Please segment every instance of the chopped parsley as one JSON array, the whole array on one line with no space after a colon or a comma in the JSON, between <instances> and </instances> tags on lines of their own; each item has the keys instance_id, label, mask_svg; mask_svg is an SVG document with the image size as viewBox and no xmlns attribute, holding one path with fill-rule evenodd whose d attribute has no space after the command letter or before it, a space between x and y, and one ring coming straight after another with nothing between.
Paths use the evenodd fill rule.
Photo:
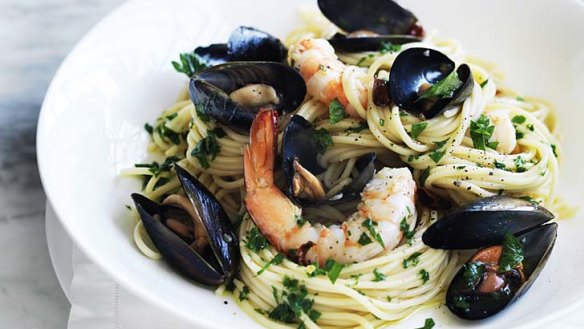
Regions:
<instances>
[{"instance_id":1,"label":"chopped parsley","mask_svg":"<svg viewBox=\"0 0 584 329\"><path fill-rule=\"evenodd\" d=\"M161 173L165 172L169 172L172 168L174 166L175 162L180 160L180 158L174 156L170 156L165 159L165 161L161 164L155 161L149 164L139 163L133 165L137 168L148 168L151 173L156 177L158 177Z\"/></svg>"},{"instance_id":2,"label":"chopped parsley","mask_svg":"<svg viewBox=\"0 0 584 329\"><path fill-rule=\"evenodd\" d=\"M449 138L446 139L441 141L434 141L433 143L435 144L436 148L442 148L449 140Z\"/></svg>"},{"instance_id":3,"label":"chopped parsley","mask_svg":"<svg viewBox=\"0 0 584 329\"><path fill-rule=\"evenodd\" d=\"M359 238L358 243L363 246L367 245L371 243L372 243L372 241L368 235L364 232L362 232L361 236Z\"/></svg>"},{"instance_id":4,"label":"chopped parsley","mask_svg":"<svg viewBox=\"0 0 584 329\"><path fill-rule=\"evenodd\" d=\"M521 101L522 102L526 100L521 96L517 96L516 99L517 101Z\"/></svg>"},{"instance_id":5,"label":"chopped parsley","mask_svg":"<svg viewBox=\"0 0 584 329\"><path fill-rule=\"evenodd\" d=\"M451 98L453 95L455 90L461 86L463 82L459 78L456 70L453 70L448 76L433 85L424 92L418 99L425 99L434 97L443 98Z\"/></svg>"},{"instance_id":6,"label":"chopped parsley","mask_svg":"<svg viewBox=\"0 0 584 329\"><path fill-rule=\"evenodd\" d=\"M480 83L480 87L483 88L484 88L489 81L489 79L488 79L484 80L484 81Z\"/></svg>"},{"instance_id":7,"label":"chopped parsley","mask_svg":"<svg viewBox=\"0 0 584 329\"><path fill-rule=\"evenodd\" d=\"M260 232L258 228L254 226L246 233L246 247L251 250L257 253L261 250L267 247L267 240Z\"/></svg>"},{"instance_id":8,"label":"chopped parsley","mask_svg":"<svg viewBox=\"0 0 584 329\"><path fill-rule=\"evenodd\" d=\"M554 144L549 145L551 146L553 153L556 158L558 157L557 150L557 146Z\"/></svg>"},{"instance_id":9,"label":"chopped parsley","mask_svg":"<svg viewBox=\"0 0 584 329\"><path fill-rule=\"evenodd\" d=\"M439 162L445 154L446 152L445 150L441 151L435 150L433 152L429 154L429 156L435 163L439 163Z\"/></svg>"},{"instance_id":10,"label":"chopped parsley","mask_svg":"<svg viewBox=\"0 0 584 329\"><path fill-rule=\"evenodd\" d=\"M407 221L405 216L400 223L400 229L408 242L412 239L415 233L415 230L410 230L409 223L408 225Z\"/></svg>"},{"instance_id":11,"label":"chopped parsley","mask_svg":"<svg viewBox=\"0 0 584 329\"><path fill-rule=\"evenodd\" d=\"M523 157L519 156L514 159L514 163L516 167L516 171L519 172L525 172L526 170L525 166L524 168L525 161L521 158Z\"/></svg>"},{"instance_id":12,"label":"chopped parsley","mask_svg":"<svg viewBox=\"0 0 584 329\"><path fill-rule=\"evenodd\" d=\"M177 132L176 132L169 128L163 123L159 125L153 130L156 132L165 140L170 140L173 144L178 145L181 143L181 134Z\"/></svg>"},{"instance_id":13,"label":"chopped parsley","mask_svg":"<svg viewBox=\"0 0 584 329\"><path fill-rule=\"evenodd\" d=\"M363 222L362 226L368 229L372 237L385 249L385 246L382 237L376 229L377 223L368 218L368 219Z\"/></svg>"},{"instance_id":14,"label":"chopped parsley","mask_svg":"<svg viewBox=\"0 0 584 329\"><path fill-rule=\"evenodd\" d=\"M153 126L149 125L151 124L145 123L144 128L148 133L148 134L152 135L152 134L154 130Z\"/></svg>"},{"instance_id":15,"label":"chopped parsley","mask_svg":"<svg viewBox=\"0 0 584 329\"><path fill-rule=\"evenodd\" d=\"M413 267L418 265L419 261L419 256L423 254L420 252L416 252L412 254L408 257L409 258L404 259L402 263L404 269L407 269L410 265Z\"/></svg>"},{"instance_id":16,"label":"chopped parsley","mask_svg":"<svg viewBox=\"0 0 584 329\"><path fill-rule=\"evenodd\" d=\"M257 275L261 275L270 265L278 265L282 263L285 257L284 254L280 253L277 254L277 255L273 257L270 261L266 262L262 267L257 273Z\"/></svg>"},{"instance_id":17,"label":"chopped parsley","mask_svg":"<svg viewBox=\"0 0 584 329\"><path fill-rule=\"evenodd\" d=\"M520 241L515 238L510 232L506 232L503 243L501 255L499 259L499 268L498 272L501 273L507 272L511 270L521 264L524 258L523 247Z\"/></svg>"},{"instance_id":18,"label":"chopped parsley","mask_svg":"<svg viewBox=\"0 0 584 329\"><path fill-rule=\"evenodd\" d=\"M427 168L420 172L419 179L420 186L424 186L426 181L429 176L430 172L430 168Z\"/></svg>"},{"instance_id":19,"label":"chopped parsley","mask_svg":"<svg viewBox=\"0 0 584 329\"><path fill-rule=\"evenodd\" d=\"M269 311L268 315L271 319L286 323L298 323L300 328L304 328L304 324L300 320L302 313L306 314L312 321L316 321L321 315L321 313L313 309L314 300L308 298L308 292L305 285L299 284L298 280L285 277L283 283L286 290L281 291L281 299L279 299L277 290L274 290L274 294L276 301L278 304L276 307Z\"/></svg>"},{"instance_id":20,"label":"chopped parsley","mask_svg":"<svg viewBox=\"0 0 584 329\"><path fill-rule=\"evenodd\" d=\"M399 52L401 50L402 46L398 44L393 44L390 42L381 42L379 50L380 53L382 54Z\"/></svg>"},{"instance_id":21,"label":"chopped parsley","mask_svg":"<svg viewBox=\"0 0 584 329\"><path fill-rule=\"evenodd\" d=\"M379 119L379 124L380 126L384 126L385 124L385 120L383 119Z\"/></svg>"},{"instance_id":22,"label":"chopped parsley","mask_svg":"<svg viewBox=\"0 0 584 329\"><path fill-rule=\"evenodd\" d=\"M428 124L427 122L422 122L420 123L416 123L412 124L412 127L410 132L410 136L414 139L416 139L426 128Z\"/></svg>"},{"instance_id":23,"label":"chopped parsley","mask_svg":"<svg viewBox=\"0 0 584 329\"><path fill-rule=\"evenodd\" d=\"M313 137L313 141L317 150L318 153L323 154L324 154L328 146L332 146L333 144L332 138L330 134L327 129L323 128L319 128L321 129L316 130L314 135Z\"/></svg>"},{"instance_id":24,"label":"chopped parsley","mask_svg":"<svg viewBox=\"0 0 584 329\"><path fill-rule=\"evenodd\" d=\"M435 323L433 319L431 318L427 318L426 317L425 322L423 327L416 328L419 329L432 329L435 325Z\"/></svg>"},{"instance_id":25,"label":"chopped parsley","mask_svg":"<svg viewBox=\"0 0 584 329\"><path fill-rule=\"evenodd\" d=\"M212 130L207 130L207 136L198 142L195 146L191 152L192 156L197 158L199 162L204 169L209 168L209 162L215 159L217 155L220 151L220 146L218 143L217 139L225 136L225 132L220 128L216 128Z\"/></svg>"},{"instance_id":26,"label":"chopped parsley","mask_svg":"<svg viewBox=\"0 0 584 329\"><path fill-rule=\"evenodd\" d=\"M388 302L391 302L392 301L392 297L391 296L387 296L386 298Z\"/></svg>"},{"instance_id":27,"label":"chopped parsley","mask_svg":"<svg viewBox=\"0 0 584 329\"><path fill-rule=\"evenodd\" d=\"M506 165L503 163L501 163L496 160L495 159L494 163L493 163L495 168L499 169L506 170Z\"/></svg>"},{"instance_id":28,"label":"chopped parsley","mask_svg":"<svg viewBox=\"0 0 584 329\"><path fill-rule=\"evenodd\" d=\"M176 113L173 113L169 115L168 115L164 118L168 121L171 121L172 120L178 116L178 113L174 112Z\"/></svg>"},{"instance_id":29,"label":"chopped parsley","mask_svg":"<svg viewBox=\"0 0 584 329\"><path fill-rule=\"evenodd\" d=\"M308 273L309 276L312 277L320 275L327 275L330 281L334 284L339 276L344 266L332 259L327 259L324 267L320 268L318 264L314 264L315 268L312 272Z\"/></svg>"},{"instance_id":30,"label":"chopped parsley","mask_svg":"<svg viewBox=\"0 0 584 329\"><path fill-rule=\"evenodd\" d=\"M347 116L347 114L344 107L337 98L336 98L331 101L331 102L329 106L329 121L332 125L337 123Z\"/></svg>"},{"instance_id":31,"label":"chopped parsley","mask_svg":"<svg viewBox=\"0 0 584 329\"><path fill-rule=\"evenodd\" d=\"M463 265L463 270L462 279L465 285L468 289L472 289L478 284L484 273L486 268L482 262L468 262Z\"/></svg>"},{"instance_id":32,"label":"chopped parsley","mask_svg":"<svg viewBox=\"0 0 584 329\"><path fill-rule=\"evenodd\" d=\"M429 281L430 277L429 272L428 272L424 269L422 269L418 272L420 276L420 278L423 282L423 284L424 284Z\"/></svg>"},{"instance_id":33,"label":"chopped parsley","mask_svg":"<svg viewBox=\"0 0 584 329\"><path fill-rule=\"evenodd\" d=\"M526 120L525 116L521 115L517 115L512 118L512 122L516 124L523 124Z\"/></svg>"},{"instance_id":34,"label":"chopped parsley","mask_svg":"<svg viewBox=\"0 0 584 329\"><path fill-rule=\"evenodd\" d=\"M205 122L209 122L210 121L210 117L208 115L205 111L205 108L203 104L196 104L195 106L195 110L198 118L202 120L201 121Z\"/></svg>"},{"instance_id":35,"label":"chopped parsley","mask_svg":"<svg viewBox=\"0 0 584 329\"><path fill-rule=\"evenodd\" d=\"M496 149L498 142L488 142L494 131L495 127L491 125L490 119L484 115L481 114L480 118L476 121L471 121L470 129L470 133L474 148L482 150L486 150L486 147L493 149Z\"/></svg>"},{"instance_id":36,"label":"chopped parsley","mask_svg":"<svg viewBox=\"0 0 584 329\"><path fill-rule=\"evenodd\" d=\"M364 130L369 128L368 123L365 121L361 121L358 126L354 127L351 127L345 130L347 134L355 133L359 133Z\"/></svg>"},{"instance_id":37,"label":"chopped parsley","mask_svg":"<svg viewBox=\"0 0 584 329\"><path fill-rule=\"evenodd\" d=\"M184 73L187 77L191 78L195 74L207 67L203 61L197 54L193 53L181 53L179 57L180 57L180 63L172 60L172 64L176 71L180 73Z\"/></svg>"},{"instance_id":38,"label":"chopped parsley","mask_svg":"<svg viewBox=\"0 0 584 329\"><path fill-rule=\"evenodd\" d=\"M376 267L373 272L374 273L374 277L373 281L376 282L378 282L386 280L387 276L381 272L380 273Z\"/></svg>"},{"instance_id":39,"label":"chopped parsley","mask_svg":"<svg viewBox=\"0 0 584 329\"><path fill-rule=\"evenodd\" d=\"M243 286L243 287L239 294L239 301L241 301L248 300L249 298L248 296L250 291L248 287L247 286Z\"/></svg>"},{"instance_id":40,"label":"chopped parsley","mask_svg":"<svg viewBox=\"0 0 584 329\"><path fill-rule=\"evenodd\" d=\"M306 220L302 217L304 216L299 215L295 215L296 222L299 227L303 226L306 222Z\"/></svg>"}]
</instances>

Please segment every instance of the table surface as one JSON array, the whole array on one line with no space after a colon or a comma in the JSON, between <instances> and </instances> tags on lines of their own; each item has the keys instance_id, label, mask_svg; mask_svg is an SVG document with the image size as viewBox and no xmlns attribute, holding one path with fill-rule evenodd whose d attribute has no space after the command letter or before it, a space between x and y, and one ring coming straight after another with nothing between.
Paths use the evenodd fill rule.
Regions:
<instances>
[{"instance_id":1,"label":"table surface","mask_svg":"<svg viewBox=\"0 0 584 329\"><path fill-rule=\"evenodd\" d=\"M61 329L66 328L69 309L68 301L62 292L54 273L47 249L45 234L44 215L46 198L41 185L37 168L35 144L37 119L44 95L55 72L63 59L76 43L97 21L122 2L121 0L1 0L0 5L0 92L0 251L0 314L0 328L24 328Z\"/></svg>"},{"instance_id":2,"label":"table surface","mask_svg":"<svg viewBox=\"0 0 584 329\"><path fill-rule=\"evenodd\" d=\"M80 38L102 17L122 2L122 0L1 0L0 5L0 66L0 146L0 251L0 307L0 328L40 328L47 329L66 328L70 306L59 285L50 261L45 236L44 214L46 198L42 188L38 172L35 150L36 124L42 101L50 81L62 60ZM575 319L566 320L562 327L579 327L581 322Z\"/></svg>"}]
</instances>

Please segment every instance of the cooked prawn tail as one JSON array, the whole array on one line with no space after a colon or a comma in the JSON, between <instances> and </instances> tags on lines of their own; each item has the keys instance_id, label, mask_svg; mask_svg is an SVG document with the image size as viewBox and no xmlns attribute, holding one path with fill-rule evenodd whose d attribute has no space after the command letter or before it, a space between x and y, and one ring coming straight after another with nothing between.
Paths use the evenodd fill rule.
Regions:
<instances>
[{"instance_id":1,"label":"cooked prawn tail","mask_svg":"<svg viewBox=\"0 0 584 329\"><path fill-rule=\"evenodd\" d=\"M270 108L260 110L252 124L250 132L250 144L245 146L244 153L244 167L246 190L251 190L272 185L274 184L274 166L277 143L277 112Z\"/></svg>"}]
</instances>

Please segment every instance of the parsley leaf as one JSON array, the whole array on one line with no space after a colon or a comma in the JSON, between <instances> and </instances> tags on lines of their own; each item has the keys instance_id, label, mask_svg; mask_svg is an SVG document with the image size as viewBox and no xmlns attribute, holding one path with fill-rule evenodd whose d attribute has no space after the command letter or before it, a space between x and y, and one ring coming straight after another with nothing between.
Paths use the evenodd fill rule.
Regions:
<instances>
[{"instance_id":1,"label":"parsley leaf","mask_svg":"<svg viewBox=\"0 0 584 329\"><path fill-rule=\"evenodd\" d=\"M439 162L443 156L444 156L446 152L445 150L443 151L434 150L433 152L429 154L429 156L435 163L439 163Z\"/></svg>"},{"instance_id":2,"label":"parsley leaf","mask_svg":"<svg viewBox=\"0 0 584 329\"><path fill-rule=\"evenodd\" d=\"M435 323L433 319L431 318L426 318L425 321L424 326L416 329L432 329L435 325Z\"/></svg>"},{"instance_id":3,"label":"parsley leaf","mask_svg":"<svg viewBox=\"0 0 584 329\"><path fill-rule=\"evenodd\" d=\"M377 242L385 249L385 246L383 240L381 236L377 231L375 227L377 224L377 222L374 222L369 218L363 222L362 226L368 229L370 233Z\"/></svg>"},{"instance_id":4,"label":"parsley leaf","mask_svg":"<svg viewBox=\"0 0 584 329\"><path fill-rule=\"evenodd\" d=\"M428 273L425 269L421 269L419 272L420 277L424 284L429 281L430 277L429 272Z\"/></svg>"},{"instance_id":5,"label":"parsley leaf","mask_svg":"<svg viewBox=\"0 0 584 329\"><path fill-rule=\"evenodd\" d=\"M299 215L295 215L295 219L296 219L297 226L301 227L302 226L306 223L306 220L302 217L304 216Z\"/></svg>"},{"instance_id":6,"label":"parsley leaf","mask_svg":"<svg viewBox=\"0 0 584 329\"><path fill-rule=\"evenodd\" d=\"M195 146L191 152L191 155L196 158L197 158L202 168L209 168L209 162L215 159L221 149L218 143L217 139L225 136L225 132L220 128L215 128L215 129L207 131L207 136L199 141Z\"/></svg>"},{"instance_id":7,"label":"parsley leaf","mask_svg":"<svg viewBox=\"0 0 584 329\"><path fill-rule=\"evenodd\" d=\"M383 119L379 119L379 124L380 126L384 126L385 124L385 120Z\"/></svg>"},{"instance_id":8,"label":"parsley leaf","mask_svg":"<svg viewBox=\"0 0 584 329\"><path fill-rule=\"evenodd\" d=\"M347 116L347 114L344 107L336 97L330 104L329 107L329 121L332 125L337 123Z\"/></svg>"},{"instance_id":9,"label":"parsley leaf","mask_svg":"<svg viewBox=\"0 0 584 329\"><path fill-rule=\"evenodd\" d=\"M354 133L359 133L364 130L369 128L368 123L365 121L361 121L358 126L354 127L351 127L345 130L347 134Z\"/></svg>"},{"instance_id":10,"label":"parsley leaf","mask_svg":"<svg viewBox=\"0 0 584 329\"><path fill-rule=\"evenodd\" d=\"M154 130L153 126L149 125L151 124L145 123L144 128L151 136Z\"/></svg>"},{"instance_id":11,"label":"parsley leaf","mask_svg":"<svg viewBox=\"0 0 584 329\"><path fill-rule=\"evenodd\" d=\"M278 265L282 263L285 257L284 254L280 253L277 254L277 255L273 257L270 261L266 262L263 266L257 273L257 275L261 275L270 265Z\"/></svg>"},{"instance_id":12,"label":"parsley leaf","mask_svg":"<svg viewBox=\"0 0 584 329\"><path fill-rule=\"evenodd\" d=\"M506 165L503 163L501 163L496 160L494 162L494 167L498 169L506 170Z\"/></svg>"},{"instance_id":13,"label":"parsley leaf","mask_svg":"<svg viewBox=\"0 0 584 329\"><path fill-rule=\"evenodd\" d=\"M316 321L321 316L320 312L313 309L314 300L307 298L308 292L306 286L299 284L298 280L285 277L284 280L284 285L287 289L286 291L282 291L282 302L277 297L277 290L273 291L278 304L278 305L269 312L268 316L272 319L286 323L300 323L299 328L304 328L304 323L301 322L300 317L302 313L306 314L312 321Z\"/></svg>"},{"instance_id":14,"label":"parsley leaf","mask_svg":"<svg viewBox=\"0 0 584 329\"><path fill-rule=\"evenodd\" d=\"M364 232L363 232L360 237L358 241L359 244L363 246L367 245L371 243L372 243L372 241L368 235Z\"/></svg>"},{"instance_id":15,"label":"parsley leaf","mask_svg":"<svg viewBox=\"0 0 584 329\"><path fill-rule=\"evenodd\" d=\"M389 53L393 53L397 52L401 50L402 46L398 44L393 44L390 42L381 42L380 46L379 51L381 54Z\"/></svg>"},{"instance_id":16,"label":"parsley leaf","mask_svg":"<svg viewBox=\"0 0 584 329\"><path fill-rule=\"evenodd\" d=\"M344 266L344 265L341 264L332 259L328 259L325 264L324 270L327 272L327 275L331 282L334 284L339 276Z\"/></svg>"},{"instance_id":17,"label":"parsley leaf","mask_svg":"<svg viewBox=\"0 0 584 329\"><path fill-rule=\"evenodd\" d=\"M400 229L402 232L404 236L408 241L412 239L415 233L415 230L410 230L409 225L407 222L406 217L404 217L400 223Z\"/></svg>"},{"instance_id":18,"label":"parsley leaf","mask_svg":"<svg viewBox=\"0 0 584 329\"><path fill-rule=\"evenodd\" d=\"M198 118L200 119L204 122L208 122L210 121L210 117L209 116L206 112L205 110L205 106L202 104L195 104L195 110Z\"/></svg>"},{"instance_id":19,"label":"parsley leaf","mask_svg":"<svg viewBox=\"0 0 584 329\"><path fill-rule=\"evenodd\" d=\"M412 124L412 127L410 132L410 136L414 139L416 139L426 128L428 124L427 122L422 122L420 123L416 123Z\"/></svg>"},{"instance_id":20,"label":"parsley leaf","mask_svg":"<svg viewBox=\"0 0 584 329\"><path fill-rule=\"evenodd\" d=\"M453 96L455 90L461 86L462 82L459 78L456 70L453 70L448 76L433 85L422 94L418 99L423 99L435 97L442 98L449 98Z\"/></svg>"},{"instance_id":21,"label":"parsley leaf","mask_svg":"<svg viewBox=\"0 0 584 329\"><path fill-rule=\"evenodd\" d=\"M412 254L407 258L403 260L402 265L404 269L407 269L409 265L414 266L418 265L419 261L419 256L423 254L420 252L416 252Z\"/></svg>"},{"instance_id":22,"label":"parsley leaf","mask_svg":"<svg viewBox=\"0 0 584 329\"><path fill-rule=\"evenodd\" d=\"M176 71L180 73L184 73L189 78L200 71L205 69L207 67L202 60L197 54L193 53L181 53L179 57L180 57L180 63L172 60L172 64Z\"/></svg>"},{"instance_id":23,"label":"parsley leaf","mask_svg":"<svg viewBox=\"0 0 584 329\"><path fill-rule=\"evenodd\" d=\"M380 272L379 272L377 268L375 268L373 272L375 277L374 277L373 281L376 282L384 281L387 277L386 275Z\"/></svg>"},{"instance_id":24,"label":"parsley leaf","mask_svg":"<svg viewBox=\"0 0 584 329\"><path fill-rule=\"evenodd\" d=\"M516 167L516 171L519 172L525 172L526 170L525 166L524 168L525 161L521 158L523 157L519 156L514 159L514 163Z\"/></svg>"},{"instance_id":25,"label":"parsley leaf","mask_svg":"<svg viewBox=\"0 0 584 329\"><path fill-rule=\"evenodd\" d=\"M251 250L257 253L258 252L263 249L267 247L267 240L260 232L258 228L254 226L246 233L246 247Z\"/></svg>"},{"instance_id":26,"label":"parsley leaf","mask_svg":"<svg viewBox=\"0 0 584 329\"><path fill-rule=\"evenodd\" d=\"M484 88L489 81L489 79L488 79L484 80L484 81L480 83L480 87L483 88Z\"/></svg>"},{"instance_id":27,"label":"parsley leaf","mask_svg":"<svg viewBox=\"0 0 584 329\"><path fill-rule=\"evenodd\" d=\"M250 291L248 287L247 286L243 286L243 287L239 294L239 301L241 301L248 300L249 298L248 296Z\"/></svg>"},{"instance_id":28,"label":"parsley leaf","mask_svg":"<svg viewBox=\"0 0 584 329\"><path fill-rule=\"evenodd\" d=\"M323 154L324 154L328 146L332 146L333 144L332 138L330 134L327 129L323 128L319 128L321 129L316 130L314 135L313 137L313 141L317 150L318 153Z\"/></svg>"},{"instance_id":29,"label":"parsley leaf","mask_svg":"<svg viewBox=\"0 0 584 329\"><path fill-rule=\"evenodd\" d=\"M512 122L516 124L523 124L526 120L525 116L521 115L517 115L512 118Z\"/></svg>"},{"instance_id":30,"label":"parsley leaf","mask_svg":"<svg viewBox=\"0 0 584 329\"><path fill-rule=\"evenodd\" d=\"M449 140L449 138L446 139L441 141L435 141L433 142L438 149L443 147Z\"/></svg>"},{"instance_id":31,"label":"parsley leaf","mask_svg":"<svg viewBox=\"0 0 584 329\"><path fill-rule=\"evenodd\" d=\"M479 149L484 151L487 147L495 149L499 142L493 142L489 143L488 140L492 135L494 131L495 127L491 125L490 119L484 115L481 114L480 118L476 121L471 121L470 129L470 133L474 148Z\"/></svg>"},{"instance_id":32,"label":"parsley leaf","mask_svg":"<svg viewBox=\"0 0 584 329\"><path fill-rule=\"evenodd\" d=\"M504 237L504 242L503 242L501 255L499 259L499 268L498 272L501 273L507 272L511 270L521 264L524 258L523 249L521 242L514 237L510 232L507 232Z\"/></svg>"},{"instance_id":33,"label":"parsley leaf","mask_svg":"<svg viewBox=\"0 0 584 329\"><path fill-rule=\"evenodd\" d=\"M419 176L419 180L420 186L424 186L427 179L430 173L430 168L427 168L422 171L421 172Z\"/></svg>"},{"instance_id":34,"label":"parsley leaf","mask_svg":"<svg viewBox=\"0 0 584 329\"><path fill-rule=\"evenodd\" d=\"M551 146L553 153L556 158L558 157L557 150L557 146L555 144L551 144Z\"/></svg>"},{"instance_id":35,"label":"parsley leaf","mask_svg":"<svg viewBox=\"0 0 584 329\"><path fill-rule=\"evenodd\" d=\"M480 262L468 262L463 265L463 270L462 279L465 285L469 289L473 289L480 281L482 277L485 270L485 265Z\"/></svg>"}]
</instances>

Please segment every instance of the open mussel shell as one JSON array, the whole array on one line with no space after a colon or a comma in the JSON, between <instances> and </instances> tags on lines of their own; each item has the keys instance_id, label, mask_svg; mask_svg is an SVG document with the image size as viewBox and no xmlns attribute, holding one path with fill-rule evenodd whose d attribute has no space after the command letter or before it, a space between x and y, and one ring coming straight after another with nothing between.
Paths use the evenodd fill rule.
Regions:
<instances>
[{"instance_id":1,"label":"open mussel shell","mask_svg":"<svg viewBox=\"0 0 584 329\"><path fill-rule=\"evenodd\" d=\"M202 284L214 286L230 280L236 272L239 260L239 253L237 237L225 212L212 194L190 174L179 166L175 166L177 173L185 191L193 206L196 214L203 224L209 243L207 251L200 253L165 225L161 217L170 213L174 216L181 211L171 207L163 206L139 194L133 193L132 197L143 224L152 241L161 254L164 260L174 269L186 277Z\"/></svg>"},{"instance_id":2,"label":"open mussel shell","mask_svg":"<svg viewBox=\"0 0 584 329\"><path fill-rule=\"evenodd\" d=\"M268 61L283 62L286 57L287 50L280 40L265 32L252 27L240 26L232 32L226 44L214 44L204 47L197 47L194 52L202 58L208 65L212 66L232 61Z\"/></svg>"},{"instance_id":3,"label":"open mussel shell","mask_svg":"<svg viewBox=\"0 0 584 329\"><path fill-rule=\"evenodd\" d=\"M421 38L408 35L383 35L359 37L351 37L338 33L328 40L331 45L338 51L345 52L379 51L382 43L389 43L395 45L400 45L413 42L420 42Z\"/></svg>"},{"instance_id":4,"label":"open mussel shell","mask_svg":"<svg viewBox=\"0 0 584 329\"><path fill-rule=\"evenodd\" d=\"M387 35L397 34L404 35L410 34L415 27L418 20L413 13L402 7L393 1L389 0L371 0L365 1L343 0L318 0L318 5L321 11L330 21L343 30L347 32L352 32L362 30L374 32L378 34Z\"/></svg>"},{"instance_id":5,"label":"open mussel shell","mask_svg":"<svg viewBox=\"0 0 584 329\"><path fill-rule=\"evenodd\" d=\"M193 102L196 106L202 106L205 113L219 122L231 126L248 129L260 108L267 106L274 108L280 114L290 112L297 108L304 99L306 92L306 85L299 73L289 66L281 63L271 62L232 62L216 66L202 71L193 77L190 82L190 95ZM277 97L277 104L244 105L229 98L231 93L249 85L266 85L273 88Z\"/></svg>"},{"instance_id":6,"label":"open mussel shell","mask_svg":"<svg viewBox=\"0 0 584 329\"><path fill-rule=\"evenodd\" d=\"M401 52L396 58L390 71L389 87L392 101L399 107L415 115L422 115L427 118L433 118L447 109L463 102L472 92L474 81L469 67L465 64L460 65L456 70L459 79L462 83L449 95L445 95L429 97L422 97L423 91L444 79L455 70L455 63L441 52L427 48L411 48Z\"/></svg>"},{"instance_id":7,"label":"open mussel shell","mask_svg":"<svg viewBox=\"0 0 584 329\"><path fill-rule=\"evenodd\" d=\"M455 275L448 289L446 297L446 305L453 313L463 319L474 320L482 319L493 315L499 312L527 291L536 279L544 267L552 251L557 235L557 223L552 223L538 227L516 237L523 245L524 255L524 259L522 263L524 276L524 282L507 282L505 288L493 293L481 293L475 288L469 290L468 279L464 277L464 267Z\"/></svg>"},{"instance_id":8,"label":"open mussel shell","mask_svg":"<svg viewBox=\"0 0 584 329\"><path fill-rule=\"evenodd\" d=\"M506 231L516 235L554 219L554 216L550 211L543 207L526 200L501 195L484 198L478 200L452 212L430 226L424 233L422 237L424 244L436 249L473 249L502 243Z\"/></svg>"}]
</instances>

